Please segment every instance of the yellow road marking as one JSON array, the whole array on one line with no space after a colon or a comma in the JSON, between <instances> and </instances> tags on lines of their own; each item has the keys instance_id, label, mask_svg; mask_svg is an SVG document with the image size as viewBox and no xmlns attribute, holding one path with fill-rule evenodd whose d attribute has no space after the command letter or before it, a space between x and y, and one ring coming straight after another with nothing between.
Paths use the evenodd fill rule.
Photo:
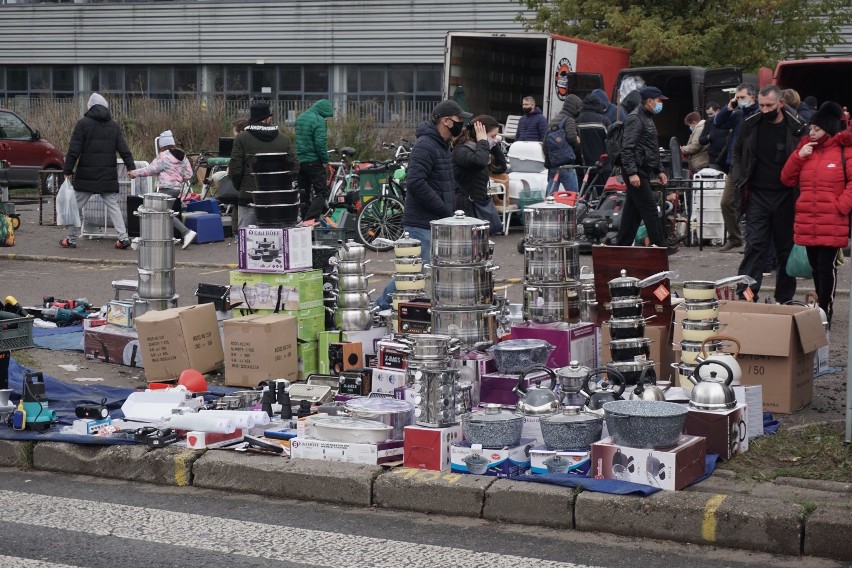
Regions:
<instances>
[{"instance_id":1,"label":"yellow road marking","mask_svg":"<svg viewBox=\"0 0 852 568\"><path fill-rule=\"evenodd\" d=\"M194 450L187 450L177 455L174 460L174 476L175 484L180 487L188 486L190 481L189 476L189 468L187 465L187 459L194 455Z\"/></svg>"},{"instance_id":2,"label":"yellow road marking","mask_svg":"<svg viewBox=\"0 0 852 568\"><path fill-rule=\"evenodd\" d=\"M716 512L727 496L719 494L710 498L705 505L704 517L702 524L702 538L708 542L716 542L716 537L717 521Z\"/></svg>"}]
</instances>

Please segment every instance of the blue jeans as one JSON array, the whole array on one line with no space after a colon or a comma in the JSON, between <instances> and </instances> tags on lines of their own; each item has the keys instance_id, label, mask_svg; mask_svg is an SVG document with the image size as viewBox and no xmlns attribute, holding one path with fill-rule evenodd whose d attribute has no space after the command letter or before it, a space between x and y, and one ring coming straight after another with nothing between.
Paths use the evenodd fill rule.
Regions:
<instances>
[{"instance_id":1,"label":"blue jeans","mask_svg":"<svg viewBox=\"0 0 852 568\"><path fill-rule=\"evenodd\" d=\"M420 240L421 244L421 255L424 265L430 263L431 243L431 229L426 229L417 227L403 226L403 230L408 233L411 238ZM396 292L395 280L392 277L380 296L375 303L382 310L390 309L392 305L392 301L391 294Z\"/></svg>"},{"instance_id":2,"label":"blue jeans","mask_svg":"<svg viewBox=\"0 0 852 568\"><path fill-rule=\"evenodd\" d=\"M568 191L577 192L579 189L577 174L575 169L560 170L557 168L550 168L548 171L548 182L546 194L548 196L559 190L560 186Z\"/></svg>"}]
</instances>

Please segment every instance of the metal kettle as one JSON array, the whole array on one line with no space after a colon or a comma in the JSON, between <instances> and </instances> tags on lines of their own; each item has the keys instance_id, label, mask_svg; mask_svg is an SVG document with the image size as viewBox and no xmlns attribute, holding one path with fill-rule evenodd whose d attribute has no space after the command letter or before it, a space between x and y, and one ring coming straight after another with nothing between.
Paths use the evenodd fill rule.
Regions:
<instances>
[{"instance_id":1,"label":"metal kettle","mask_svg":"<svg viewBox=\"0 0 852 568\"><path fill-rule=\"evenodd\" d=\"M662 383L664 382L656 383L656 378L653 372L653 367L645 367L641 373L636 386L628 399L633 400L658 401L665 401L665 392L671 386L670 382ZM649 371L651 371L651 376L647 376ZM663 386L661 389L658 384Z\"/></svg>"},{"instance_id":2,"label":"metal kettle","mask_svg":"<svg viewBox=\"0 0 852 568\"><path fill-rule=\"evenodd\" d=\"M722 335L714 335L709 337L702 342L700 354L696 358L696 362L701 362L724 363L731 374L731 385L740 385L742 376L742 370L740 365L737 360L741 349L740 343L736 338ZM714 352L709 354L706 350L706 344L719 341L728 341L736 344L736 352L732 354L724 352ZM710 367L701 374L701 380L707 380L709 376Z\"/></svg>"},{"instance_id":3,"label":"metal kettle","mask_svg":"<svg viewBox=\"0 0 852 568\"><path fill-rule=\"evenodd\" d=\"M626 386L626 382L622 374L614 370L604 367L593 369L587 376L580 392L587 400L585 410L600 415L604 414L603 407L604 403L620 400ZM592 379L603 374L605 378L599 382L593 382Z\"/></svg>"},{"instance_id":4,"label":"metal kettle","mask_svg":"<svg viewBox=\"0 0 852 568\"><path fill-rule=\"evenodd\" d=\"M708 361L700 362L695 368L692 374L688 377L694 386L691 393L690 408L702 410L727 410L735 407L737 403L734 391L730 385L733 379L733 373L729 366L722 361ZM704 366L714 366L722 368L727 374L723 382L718 376L716 371L710 371L708 379L701 376L700 369Z\"/></svg>"},{"instance_id":5,"label":"metal kettle","mask_svg":"<svg viewBox=\"0 0 852 568\"><path fill-rule=\"evenodd\" d=\"M524 370L519 376L518 382L513 390L518 396L517 410L526 415L542 415L556 413L560 408L560 402L555 392L555 387L557 380L555 372L544 366L535 366ZM541 387L541 378L534 381L534 386L526 389L525 378L529 373L544 371L550 376L550 387Z\"/></svg>"}]
</instances>

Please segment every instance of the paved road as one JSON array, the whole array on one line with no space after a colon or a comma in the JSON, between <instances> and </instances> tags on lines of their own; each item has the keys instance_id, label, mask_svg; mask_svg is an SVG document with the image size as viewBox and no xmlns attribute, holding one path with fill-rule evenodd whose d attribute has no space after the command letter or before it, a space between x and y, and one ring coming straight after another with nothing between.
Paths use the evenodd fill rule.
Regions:
<instances>
[{"instance_id":1,"label":"paved road","mask_svg":"<svg viewBox=\"0 0 852 568\"><path fill-rule=\"evenodd\" d=\"M413 566L504 567L524 566L575 568L658 566L689 566L699 568L775 566L830 568L841 564L821 559L805 559L616 537L609 535L513 526L466 519L329 506L185 488L181 489L5 469L0 476L0 565L23 567L103 567L126 566L200 568L223 566L326 566L346 568Z\"/></svg>"}]
</instances>

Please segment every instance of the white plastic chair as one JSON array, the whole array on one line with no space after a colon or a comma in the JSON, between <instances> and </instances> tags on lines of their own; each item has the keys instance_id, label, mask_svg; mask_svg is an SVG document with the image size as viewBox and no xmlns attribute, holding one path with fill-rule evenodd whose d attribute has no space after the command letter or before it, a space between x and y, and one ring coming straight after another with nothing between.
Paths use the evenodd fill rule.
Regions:
<instances>
[{"instance_id":1,"label":"white plastic chair","mask_svg":"<svg viewBox=\"0 0 852 568\"><path fill-rule=\"evenodd\" d=\"M508 235L512 213L518 211L518 204L510 204L506 185L489 180L488 193L489 197L493 198L495 196L500 197L504 201L502 205L495 205L495 209L501 216L504 231L504 235Z\"/></svg>"},{"instance_id":2,"label":"white plastic chair","mask_svg":"<svg viewBox=\"0 0 852 568\"><path fill-rule=\"evenodd\" d=\"M508 115L505 124L503 128L502 135L505 139L509 140L513 140L515 139L518 126L521 116L519 115Z\"/></svg>"}]
</instances>

